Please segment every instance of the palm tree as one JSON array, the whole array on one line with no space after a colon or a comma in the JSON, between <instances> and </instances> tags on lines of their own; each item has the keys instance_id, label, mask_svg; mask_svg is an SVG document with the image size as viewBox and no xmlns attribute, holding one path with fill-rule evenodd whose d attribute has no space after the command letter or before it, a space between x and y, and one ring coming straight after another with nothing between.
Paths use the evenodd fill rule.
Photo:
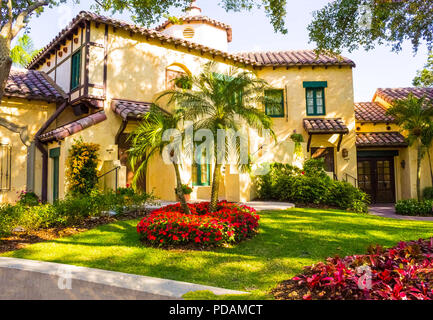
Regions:
<instances>
[{"instance_id":1,"label":"palm tree","mask_svg":"<svg viewBox=\"0 0 433 320\"><path fill-rule=\"evenodd\" d=\"M11 50L11 58L14 64L22 67L26 67L28 65L35 55L37 55L40 50L35 50L32 39L25 33L22 37L18 38L17 43Z\"/></svg>"},{"instance_id":2,"label":"palm tree","mask_svg":"<svg viewBox=\"0 0 433 320\"><path fill-rule=\"evenodd\" d=\"M237 131L246 125L257 130L260 135L264 129L269 129L274 139L276 134L271 130L272 120L264 112L256 107L266 103L274 104L278 102L264 96L264 90L269 87L265 81L254 77L251 73L234 67L222 74L217 72L216 64L211 62L204 65L203 71L197 76L185 75L186 83L190 83L192 89L177 89L168 91L160 95L158 99L168 94L169 98L168 105L173 104L179 112L183 113L185 120L194 121L194 129L209 129L213 133L215 150L213 154L217 154L217 131L231 129ZM213 212L217 210L218 195L221 176L222 161L215 155L213 166L213 173L210 204L209 210ZM237 144L234 149L238 161L240 160L239 145ZM226 159L231 146L226 144L224 158ZM238 163L243 170L249 165L243 163L243 167Z\"/></svg>"},{"instance_id":3,"label":"palm tree","mask_svg":"<svg viewBox=\"0 0 433 320\"><path fill-rule=\"evenodd\" d=\"M129 138L131 142L131 147L129 150L129 158L132 170L135 172L132 185L136 186L138 179L145 174L150 159L154 154L158 153L162 156L165 148L168 148L170 143L179 143L182 138L181 134L177 135L171 140L166 141L163 134L168 130L178 128L182 120L181 116L178 112L169 113L160 108L155 105L152 105L149 112L143 117L138 126L131 134ZM191 214L187 205L183 191L180 170L179 155L174 148L168 150L169 161L174 165L176 177L176 193L180 201L181 207L184 213Z\"/></svg>"},{"instance_id":4,"label":"palm tree","mask_svg":"<svg viewBox=\"0 0 433 320\"><path fill-rule=\"evenodd\" d=\"M408 135L407 138L409 145L416 143L417 149L417 179L416 183L417 189L417 197L419 201L421 198L420 184L421 170L421 162L425 154L426 148L424 143L428 142L425 137L432 128L433 124L430 117L433 116L433 108L430 102L424 98L417 98L410 93L407 98L403 100L397 100L394 105L387 110L387 114L392 116L396 119L396 123L401 127L402 131L406 131Z\"/></svg>"}]
</instances>

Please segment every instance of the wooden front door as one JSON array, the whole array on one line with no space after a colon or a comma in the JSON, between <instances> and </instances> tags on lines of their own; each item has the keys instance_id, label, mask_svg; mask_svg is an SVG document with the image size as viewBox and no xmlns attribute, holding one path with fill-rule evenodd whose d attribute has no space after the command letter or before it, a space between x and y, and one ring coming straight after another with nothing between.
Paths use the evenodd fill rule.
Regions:
<instances>
[{"instance_id":1,"label":"wooden front door","mask_svg":"<svg viewBox=\"0 0 433 320\"><path fill-rule=\"evenodd\" d=\"M358 158L358 184L359 188L371 196L372 203L390 203L395 202L395 190L394 167L394 162L392 156L387 158Z\"/></svg>"}]
</instances>

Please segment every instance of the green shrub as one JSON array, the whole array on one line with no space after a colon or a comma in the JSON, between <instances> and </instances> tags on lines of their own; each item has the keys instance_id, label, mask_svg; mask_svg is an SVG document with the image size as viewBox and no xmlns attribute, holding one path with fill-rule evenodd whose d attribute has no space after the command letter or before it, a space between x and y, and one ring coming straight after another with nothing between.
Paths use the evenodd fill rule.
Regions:
<instances>
[{"instance_id":1,"label":"green shrub","mask_svg":"<svg viewBox=\"0 0 433 320\"><path fill-rule=\"evenodd\" d=\"M6 204L0 206L0 235L10 234L15 227L22 227L27 230L34 230L42 228L71 226L76 224L91 216L99 216L102 211L115 210L118 214L122 214L126 211L133 210L154 198L152 194L143 193L139 194L129 191L121 190L118 192L111 191L103 193L94 190L88 195L77 195L69 194L65 199L57 201L53 204L24 205L18 202L16 205Z\"/></svg>"},{"instance_id":2,"label":"green shrub","mask_svg":"<svg viewBox=\"0 0 433 320\"><path fill-rule=\"evenodd\" d=\"M433 200L433 187L426 187L425 189L424 187L423 193L422 195L424 200Z\"/></svg>"},{"instance_id":3,"label":"green shrub","mask_svg":"<svg viewBox=\"0 0 433 320\"><path fill-rule=\"evenodd\" d=\"M37 195L33 192L20 191L22 192L20 193L18 203L25 206L35 206L40 204L41 203Z\"/></svg>"},{"instance_id":4,"label":"green shrub","mask_svg":"<svg viewBox=\"0 0 433 320\"><path fill-rule=\"evenodd\" d=\"M395 209L396 213L400 215L419 216L433 216L432 205L433 207L433 200L425 200L419 201L415 199L409 199L405 200L399 200L395 205Z\"/></svg>"},{"instance_id":5,"label":"green shrub","mask_svg":"<svg viewBox=\"0 0 433 320\"><path fill-rule=\"evenodd\" d=\"M182 184L181 186L182 192L184 195L188 195L192 193L193 189L188 185L186 184ZM177 186L175 189L175 193L177 194Z\"/></svg>"},{"instance_id":6,"label":"green shrub","mask_svg":"<svg viewBox=\"0 0 433 320\"><path fill-rule=\"evenodd\" d=\"M332 180L324 170L324 164L322 159L310 159L305 162L302 170L293 166L287 164L275 163L270 165L270 171L267 175L257 176L255 180L258 198L264 200L271 200L288 201L298 203L325 205L333 206L357 212L368 212L369 196L359 189L346 182Z\"/></svg>"}]
</instances>

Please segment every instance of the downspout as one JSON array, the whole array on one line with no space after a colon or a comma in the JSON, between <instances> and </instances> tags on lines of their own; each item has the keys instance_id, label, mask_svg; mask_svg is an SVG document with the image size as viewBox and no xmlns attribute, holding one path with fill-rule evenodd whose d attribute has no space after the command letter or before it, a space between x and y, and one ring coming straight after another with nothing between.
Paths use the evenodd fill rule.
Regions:
<instances>
[{"instance_id":1,"label":"downspout","mask_svg":"<svg viewBox=\"0 0 433 320\"><path fill-rule=\"evenodd\" d=\"M37 132L34 139L35 144L38 149L42 154L42 184L41 197L42 202L47 202L48 176L48 152L43 145L39 137L65 109L70 104L66 101L58 108L56 110Z\"/></svg>"}]
</instances>

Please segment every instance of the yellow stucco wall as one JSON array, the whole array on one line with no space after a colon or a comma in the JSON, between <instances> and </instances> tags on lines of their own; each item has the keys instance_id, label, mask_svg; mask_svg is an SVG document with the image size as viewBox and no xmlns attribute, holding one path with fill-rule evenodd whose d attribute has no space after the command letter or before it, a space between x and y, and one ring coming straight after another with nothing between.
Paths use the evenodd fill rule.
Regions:
<instances>
[{"instance_id":1,"label":"yellow stucco wall","mask_svg":"<svg viewBox=\"0 0 433 320\"><path fill-rule=\"evenodd\" d=\"M20 126L28 126L28 131L29 141L32 141L35 134L52 113L54 112L56 105L41 101L4 97L0 105L0 116L8 121ZM11 191L0 192L0 202L12 202L16 201L20 192L26 189L27 165L27 146L21 141L19 133L13 132L0 125L0 143L11 145ZM37 150L35 157L35 191L40 197L42 162L41 153Z\"/></svg>"},{"instance_id":2,"label":"yellow stucco wall","mask_svg":"<svg viewBox=\"0 0 433 320\"><path fill-rule=\"evenodd\" d=\"M362 148L362 150L398 150L399 155L394 157L395 192L396 200L415 198L417 197L416 181L417 157L417 151L416 144L405 148ZM370 123L356 122L356 131L361 133L364 132L391 132L393 131L400 132L406 137L406 132L401 132L400 127L394 123ZM426 187L432 186L432 179L430 173L430 167L428 157L426 153L421 163L421 192ZM391 104L378 96L374 96L373 101L378 103L388 109L391 105ZM430 148L430 154L433 155L433 148ZM404 169L402 163L402 162L404 162ZM431 164L433 165L433 160Z\"/></svg>"},{"instance_id":3,"label":"yellow stucco wall","mask_svg":"<svg viewBox=\"0 0 433 320\"><path fill-rule=\"evenodd\" d=\"M150 102L154 101L155 97L166 89L166 69L173 65L181 66L184 70L193 74L199 74L204 63L214 59L222 72L232 65L220 57L214 57L206 53L202 54L187 49L166 44L121 30L109 27L107 41L107 69L105 110L108 120L65 139L61 144L61 165L64 166L65 155L74 138L81 136L101 145L101 150L109 149L114 144L115 136L121 124L121 119L111 111L111 103L113 99L123 99ZM339 67L265 68L254 71L252 67L246 67L259 77L265 79L275 88L285 89L287 117L283 118L275 118L273 127L278 137L278 143L269 146L257 154L271 162L293 163L294 144L288 137L295 130L304 135L305 142L309 139L303 128L302 118L306 118L306 107L304 81L327 81L328 85L325 90L326 118L342 118L351 132L344 136L340 152L335 151L335 171L340 178L346 173L356 176L356 155L354 122L352 69L348 67ZM175 184L173 165L166 164L156 156L151 162L146 177L147 191L153 191L162 199L175 200L174 188ZM228 166L223 168L224 176L220 191L220 198L236 201L247 201L254 197L251 178L248 174L242 174ZM103 75L104 49L92 45L90 49L89 82L97 86L89 88L89 95L102 95L101 87L104 83ZM338 135L314 135L311 147L336 147ZM105 45L105 26L91 23L90 42ZM250 130L250 152L254 154L263 142L254 131ZM208 198L210 191L210 187L194 187L192 198ZM191 167L185 164L181 171L183 182L191 184ZM73 117L68 111L58 119L56 126ZM350 155L344 160L342 156L341 149L347 149ZM61 166L60 173L60 186L64 182L63 171ZM124 132L129 133L134 129L134 125L129 125ZM60 191L60 198L66 194L67 186ZM303 144L305 159L309 156L306 151L306 143ZM121 178L120 185L124 185L126 180ZM108 167L104 165L100 167L104 170ZM50 164L49 172L53 171Z\"/></svg>"},{"instance_id":4,"label":"yellow stucco wall","mask_svg":"<svg viewBox=\"0 0 433 320\"><path fill-rule=\"evenodd\" d=\"M336 174L340 180L345 173L356 176L355 120L353 104L353 90L352 69L348 67L314 67L304 67L300 69L296 68L279 68L275 70L271 68L266 68L257 72L258 77L265 79L269 84L276 88L285 90L286 108L287 116L283 118L274 118L274 130L277 134L280 146L269 151L275 161L292 162L293 145L289 137L293 130L303 135L305 143L309 139L303 127L303 118L342 118L349 130L349 134L343 136L340 152L336 150L339 135L313 135L311 142L311 147L335 147L334 157ZM303 81L327 81L327 88L325 88L325 100L326 116L307 116L305 90L303 86ZM342 157L342 149L347 149L349 153L347 158Z\"/></svg>"}]
</instances>

